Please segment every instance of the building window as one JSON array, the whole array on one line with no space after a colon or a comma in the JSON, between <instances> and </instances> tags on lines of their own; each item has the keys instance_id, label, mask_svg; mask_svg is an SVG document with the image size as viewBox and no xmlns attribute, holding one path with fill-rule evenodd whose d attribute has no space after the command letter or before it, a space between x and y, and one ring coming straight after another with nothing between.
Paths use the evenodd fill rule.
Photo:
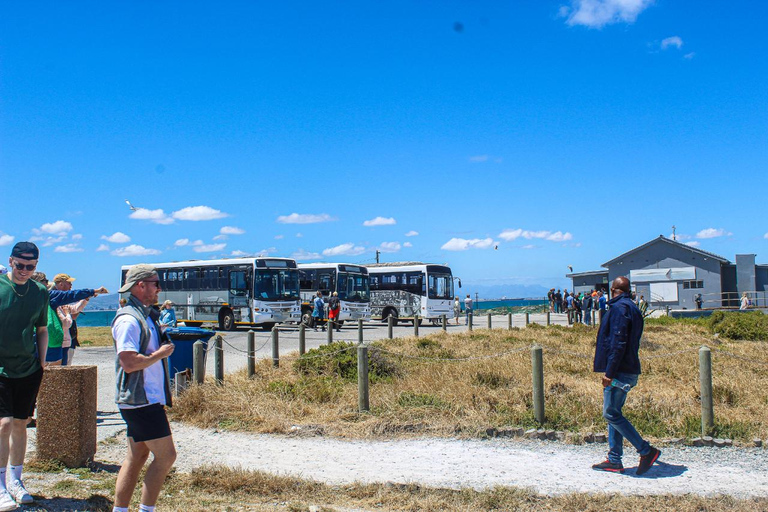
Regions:
<instances>
[{"instance_id":1,"label":"building window","mask_svg":"<svg viewBox=\"0 0 768 512\"><path fill-rule=\"evenodd\" d=\"M702 289L704 286L703 281L697 280L692 280L688 281L683 281L683 288L686 289Z\"/></svg>"}]
</instances>

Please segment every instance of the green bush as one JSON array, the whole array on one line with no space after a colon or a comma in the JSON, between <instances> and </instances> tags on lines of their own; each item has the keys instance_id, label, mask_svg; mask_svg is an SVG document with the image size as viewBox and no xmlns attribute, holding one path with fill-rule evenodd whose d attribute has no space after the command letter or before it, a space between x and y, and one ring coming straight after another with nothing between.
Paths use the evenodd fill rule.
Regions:
<instances>
[{"instance_id":1,"label":"green bush","mask_svg":"<svg viewBox=\"0 0 768 512\"><path fill-rule=\"evenodd\" d=\"M340 341L309 350L306 354L294 362L294 369L304 375L311 374L337 376L347 381L353 382L357 380L357 355L356 344ZM370 346L368 356L369 379L373 382L382 379L400 375L400 367L374 346Z\"/></svg>"},{"instance_id":2,"label":"green bush","mask_svg":"<svg viewBox=\"0 0 768 512\"><path fill-rule=\"evenodd\" d=\"M740 340L757 341L768 340L768 317L760 312L738 313L733 312L725 313L718 311L713 314L709 320L709 325L711 332L732 340Z\"/></svg>"}]
</instances>

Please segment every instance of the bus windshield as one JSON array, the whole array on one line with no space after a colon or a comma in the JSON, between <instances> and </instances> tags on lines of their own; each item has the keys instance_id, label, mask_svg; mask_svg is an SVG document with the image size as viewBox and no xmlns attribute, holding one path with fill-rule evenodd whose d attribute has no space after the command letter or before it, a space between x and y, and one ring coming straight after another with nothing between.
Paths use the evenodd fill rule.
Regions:
<instances>
[{"instance_id":1,"label":"bus windshield","mask_svg":"<svg viewBox=\"0 0 768 512\"><path fill-rule=\"evenodd\" d=\"M430 273L428 277L428 297L431 299L453 299L453 282L451 274L434 274Z\"/></svg>"},{"instance_id":2,"label":"bus windshield","mask_svg":"<svg viewBox=\"0 0 768 512\"><path fill-rule=\"evenodd\" d=\"M258 300L297 300L299 297L299 285L298 270L294 269L258 269L255 271L254 288L254 298Z\"/></svg>"},{"instance_id":3,"label":"bus windshield","mask_svg":"<svg viewBox=\"0 0 768 512\"><path fill-rule=\"evenodd\" d=\"M370 302L369 279L367 275L356 274L352 274L344 272L338 272L338 279L337 288L339 299L354 302Z\"/></svg>"}]
</instances>

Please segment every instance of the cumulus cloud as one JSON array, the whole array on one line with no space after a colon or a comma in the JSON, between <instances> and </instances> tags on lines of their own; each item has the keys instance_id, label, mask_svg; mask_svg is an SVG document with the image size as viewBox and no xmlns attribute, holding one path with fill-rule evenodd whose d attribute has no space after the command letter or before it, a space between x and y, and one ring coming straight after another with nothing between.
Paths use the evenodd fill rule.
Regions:
<instances>
[{"instance_id":1,"label":"cumulus cloud","mask_svg":"<svg viewBox=\"0 0 768 512\"><path fill-rule=\"evenodd\" d=\"M291 258L295 260L300 261L317 260L323 258L320 254L316 252L308 252L303 249L299 249L299 250L291 254Z\"/></svg>"},{"instance_id":2,"label":"cumulus cloud","mask_svg":"<svg viewBox=\"0 0 768 512\"><path fill-rule=\"evenodd\" d=\"M137 244L133 244L128 246L119 248L110 252L112 255L120 257L127 257L140 256L155 255L160 254L161 251L155 249L147 248Z\"/></svg>"},{"instance_id":3,"label":"cumulus cloud","mask_svg":"<svg viewBox=\"0 0 768 512\"><path fill-rule=\"evenodd\" d=\"M580 25L592 28L601 28L606 25L617 23L633 23L639 14L652 4L654 0L571 0L570 6L562 6L559 12L562 17L566 17L566 23L571 26Z\"/></svg>"},{"instance_id":4,"label":"cumulus cloud","mask_svg":"<svg viewBox=\"0 0 768 512\"><path fill-rule=\"evenodd\" d=\"M274 236L275 241L276 240L279 240L284 238L284 235L281 234L279 235Z\"/></svg>"},{"instance_id":5,"label":"cumulus cloud","mask_svg":"<svg viewBox=\"0 0 768 512\"><path fill-rule=\"evenodd\" d=\"M216 244L193 244L194 246L193 250L198 253L211 252L217 252L221 251L226 247L226 243L220 243Z\"/></svg>"},{"instance_id":6,"label":"cumulus cloud","mask_svg":"<svg viewBox=\"0 0 768 512\"><path fill-rule=\"evenodd\" d=\"M73 234L71 237L71 238L73 241L77 241L82 240L83 236L82 234Z\"/></svg>"},{"instance_id":7,"label":"cumulus cloud","mask_svg":"<svg viewBox=\"0 0 768 512\"><path fill-rule=\"evenodd\" d=\"M270 247L268 248L262 249L256 253L256 256L258 256L262 257L277 253L278 251L276 247Z\"/></svg>"},{"instance_id":8,"label":"cumulus cloud","mask_svg":"<svg viewBox=\"0 0 768 512\"><path fill-rule=\"evenodd\" d=\"M97 247L96 252L102 252L109 251L109 246L105 244L100 244L98 248Z\"/></svg>"},{"instance_id":9,"label":"cumulus cloud","mask_svg":"<svg viewBox=\"0 0 768 512\"><path fill-rule=\"evenodd\" d=\"M147 220L159 224L166 225L174 223L174 219L166 214L163 209L158 209L152 210L144 208L138 208L129 215L129 218L137 220Z\"/></svg>"},{"instance_id":10,"label":"cumulus cloud","mask_svg":"<svg viewBox=\"0 0 768 512\"><path fill-rule=\"evenodd\" d=\"M108 236L106 235L101 236L101 239L109 242L114 243L121 244L130 242L131 238L127 235L121 232L116 232L113 234Z\"/></svg>"},{"instance_id":11,"label":"cumulus cloud","mask_svg":"<svg viewBox=\"0 0 768 512\"><path fill-rule=\"evenodd\" d=\"M186 207L172 213L173 219L188 221L202 221L213 220L228 217L228 214L216 209L206 206L192 206L190 207Z\"/></svg>"},{"instance_id":12,"label":"cumulus cloud","mask_svg":"<svg viewBox=\"0 0 768 512\"><path fill-rule=\"evenodd\" d=\"M223 235L241 235L245 233L245 230L242 229L237 227L231 226L223 226L220 230L220 234Z\"/></svg>"},{"instance_id":13,"label":"cumulus cloud","mask_svg":"<svg viewBox=\"0 0 768 512\"><path fill-rule=\"evenodd\" d=\"M691 242L686 242L685 245L698 248L699 246L700 248L700 242L696 241L689 241Z\"/></svg>"},{"instance_id":14,"label":"cumulus cloud","mask_svg":"<svg viewBox=\"0 0 768 512\"><path fill-rule=\"evenodd\" d=\"M696 54L695 52L690 52L682 56L686 59L689 60L694 58Z\"/></svg>"},{"instance_id":15,"label":"cumulus cloud","mask_svg":"<svg viewBox=\"0 0 768 512\"><path fill-rule=\"evenodd\" d=\"M661 42L661 49L666 50L667 48L674 47L680 49L683 45L682 39L678 36L673 36L665 38Z\"/></svg>"},{"instance_id":16,"label":"cumulus cloud","mask_svg":"<svg viewBox=\"0 0 768 512\"><path fill-rule=\"evenodd\" d=\"M403 243L403 247L405 248L409 248L413 247L412 243L408 242L404 242L406 243Z\"/></svg>"},{"instance_id":17,"label":"cumulus cloud","mask_svg":"<svg viewBox=\"0 0 768 512\"><path fill-rule=\"evenodd\" d=\"M244 251L238 250L234 250L231 252L231 256L238 257L245 257L250 255L250 254Z\"/></svg>"},{"instance_id":18,"label":"cumulus cloud","mask_svg":"<svg viewBox=\"0 0 768 512\"><path fill-rule=\"evenodd\" d=\"M404 235L407 237L418 236L419 234L417 231L413 230L411 230Z\"/></svg>"},{"instance_id":19,"label":"cumulus cloud","mask_svg":"<svg viewBox=\"0 0 768 512\"><path fill-rule=\"evenodd\" d=\"M298 238L302 238L303 236L303 234L301 233L296 233L295 237L296 236Z\"/></svg>"},{"instance_id":20,"label":"cumulus cloud","mask_svg":"<svg viewBox=\"0 0 768 512\"><path fill-rule=\"evenodd\" d=\"M373 219L367 220L363 222L363 226L369 227L378 226L388 225L392 225L396 224L396 220L391 217L387 218L378 216Z\"/></svg>"},{"instance_id":21,"label":"cumulus cloud","mask_svg":"<svg viewBox=\"0 0 768 512\"><path fill-rule=\"evenodd\" d=\"M707 228L700 231L696 234L696 238L701 239L707 239L720 237L725 236L729 236L733 234L729 232L722 228Z\"/></svg>"},{"instance_id":22,"label":"cumulus cloud","mask_svg":"<svg viewBox=\"0 0 768 512\"><path fill-rule=\"evenodd\" d=\"M54 252L62 253L66 253L83 252L83 249L74 243L69 243L71 244L66 244L61 246L57 246L54 250Z\"/></svg>"},{"instance_id":23,"label":"cumulus cloud","mask_svg":"<svg viewBox=\"0 0 768 512\"><path fill-rule=\"evenodd\" d=\"M323 256L329 257L330 256L338 256L342 255L349 256L354 256L359 255L365 252L365 248L361 246L356 246L352 243L346 243L330 248L324 249L322 252Z\"/></svg>"},{"instance_id":24,"label":"cumulus cloud","mask_svg":"<svg viewBox=\"0 0 768 512\"><path fill-rule=\"evenodd\" d=\"M528 244L521 247L521 248L526 250L530 250L536 248L536 246L532 244Z\"/></svg>"},{"instance_id":25,"label":"cumulus cloud","mask_svg":"<svg viewBox=\"0 0 768 512\"><path fill-rule=\"evenodd\" d=\"M44 223L41 227L36 229L32 229L33 233L37 235L47 234L50 235L64 235L71 231L72 231L73 227L71 223L62 220L58 220L52 223Z\"/></svg>"},{"instance_id":26,"label":"cumulus cloud","mask_svg":"<svg viewBox=\"0 0 768 512\"><path fill-rule=\"evenodd\" d=\"M768 239L768 232L764 234L764 239ZM0 245L2 245L1 243Z\"/></svg>"},{"instance_id":27,"label":"cumulus cloud","mask_svg":"<svg viewBox=\"0 0 768 512\"><path fill-rule=\"evenodd\" d=\"M675 235L671 234L666 238L673 239L676 241L690 240L692 238L691 235L678 233L673 234Z\"/></svg>"},{"instance_id":28,"label":"cumulus cloud","mask_svg":"<svg viewBox=\"0 0 768 512\"><path fill-rule=\"evenodd\" d=\"M545 230L535 231L524 230L520 228L515 229L506 229L497 236L506 241L513 241L520 237L528 240L535 239L542 239L555 242L560 242L572 240L573 237L571 233L559 231L553 232Z\"/></svg>"},{"instance_id":29,"label":"cumulus cloud","mask_svg":"<svg viewBox=\"0 0 768 512\"><path fill-rule=\"evenodd\" d=\"M478 239L452 238L442 246L441 249L451 251L464 251L470 249L487 249L493 246L494 242L492 238Z\"/></svg>"},{"instance_id":30,"label":"cumulus cloud","mask_svg":"<svg viewBox=\"0 0 768 512\"><path fill-rule=\"evenodd\" d=\"M402 247L400 243L396 242L384 242L379 245L378 249L382 252L389 253L398 252Z\"/></svg>"},{"instance_id":31,"label":"cumulus cloud","mask_svg":"<svg viewBox=\"0 0 768 512\"><path fill-rule=\"evenodd\" d=\"M228 236L226 235L220 234L213 237L213 240L227 240L228 238Z\"/></svg>"},{"instance_id":32,"label":"cumulus cloud","mask_svg":"<svg viewBox=\"0 0 768 512\"><path fill-rule=\"evenodd\" d=\"M189 245L190 241L188 238L182 238L184 239L179 239L175 241L174 245L177 247L181 247Z\"/></svg>"},{"instance_id":33,"label":"cumulus cloud","mask_svg":"<svg viewBox=\"0 0 768 512\"><path fill-rule=\"evenodd\" d=\"M307 224L327 222L338 220L326 213L318 214L305 214L293 213L289 215L278 216L276 222L283 224Z\"/></svg>"},{"instance_id":34,"label":"cumulus cloud","mask_svg":"<svg viewBox=\"0 0 768 512\"><path fill-rule=\"evenodd\" d=\"M4 246L9 245L15 240L15 237L10 235L4 234L0 234L0 246Z\"/></svg>"}]
</instances>

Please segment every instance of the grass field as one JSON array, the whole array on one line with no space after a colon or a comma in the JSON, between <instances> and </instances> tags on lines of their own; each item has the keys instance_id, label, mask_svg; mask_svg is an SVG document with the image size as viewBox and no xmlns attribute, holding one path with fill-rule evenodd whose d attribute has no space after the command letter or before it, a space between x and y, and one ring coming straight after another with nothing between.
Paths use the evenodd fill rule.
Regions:
<instances>
[{"instance_id":1,"label":"grass field","mask_svg":"<svg viewBox=\"0 0 768 512\"><path fill-rule=\"evenodd\" d=\"M228 376L224 387L209 383L191 388L177 402L171 412L175 419L206 427L266 433L285 433L295 424L321 425L326 435L357 438L414 435L481 437L489 427L537 427L532 411L530 346L535 343L544 346L546 421L543 428L584 433L605 431L606 426L601 416L602 393L597 375L591 371L595 331L582 325L571 328L534 326L523 329L503 330L477 330L472 333L452 334L439 333L420 338L403 338L375 343L371 350L372 367L385 375L374 374L370 390L371 413L357 413L356 355L354 350L298 363L283 360L279 369L272 368L269 361L258 362L256 375L249 380L244 372ZM716 423L713 435L746 442L755 437L768 438L768 350L767 341L731 341L713 338L702 324L686 322L647 323L641 353L643 372L638 387L632 390L624 410L640 432L654 440L677 436L694 437L700 433L698 348L705 343L713 349L713 373ZM478 359L458 361L471 356Z\"/></svg>"},{"instance_id":2,"label":"grass field","mask_svg":"<svg viewBox=\"0 0 768 512\"><path fill-rule=\"evenodd\" d=\"M106 326L104 327L78 327L78 339L82 347L96 347L113 346L113 340L111 334L111 327Z\"/></svg>"}]
</instances>

